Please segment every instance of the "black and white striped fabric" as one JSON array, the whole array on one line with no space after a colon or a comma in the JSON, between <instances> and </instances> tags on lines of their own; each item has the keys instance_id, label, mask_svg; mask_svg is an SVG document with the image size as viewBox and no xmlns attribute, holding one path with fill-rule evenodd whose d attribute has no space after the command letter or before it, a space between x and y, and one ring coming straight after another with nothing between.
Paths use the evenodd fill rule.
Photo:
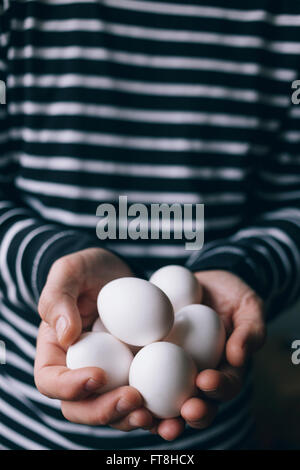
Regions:
<instances>
[{"instance_id":1,"label":"black and white striped fabric","mask_svg":"<svg viewBox=\"0 0 300 470\"><path fill-rule=\"evenodd\" d=\"M127 434L108 428L83 426L67 422L60 413L59 402L44 397L36 390L33 380L33 365L38 324L37 302L51 263L64 254L101 243L96 237L96 207L103 202L116 204L120 195L128 196L128 203L205 203L205 243L203 249L191 255L178 240L121 240L104 244L148 272L166 264L187 264L192 270L227 269L239 275L265 299L270 318L296 299L300 291L300 107L291 103L292 81L300 78L300 2L292 0L278 1L168 0L0 0L0 76L7 84L7 104L0 107L0 331L7 348L7 365L1 365L1 447L11 449L180 449L195 448L226 449L239 447L253 427L248 408L251 386L250 375L240 396L222 407L214 424L205 431L188 430L175 442L169 443L141 430Z\"/></svg>"}]
</instances>

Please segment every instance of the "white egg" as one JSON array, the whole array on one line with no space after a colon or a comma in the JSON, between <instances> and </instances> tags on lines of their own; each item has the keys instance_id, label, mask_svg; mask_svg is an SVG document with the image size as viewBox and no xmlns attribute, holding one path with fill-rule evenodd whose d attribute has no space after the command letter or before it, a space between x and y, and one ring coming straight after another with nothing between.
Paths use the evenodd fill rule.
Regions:
<instances>
[{"instance_id":1,"label":"white egg","mask_svg":"<svg viewBox=\"0 0 300 470\"><path fill-rule=\"evenodd\" d=\"M129 377L129 384L140 392L144 399L145 406L156 416L160 418L172 418L180 415L180 411L183 404L186 400L195 394L195 380L197 372L196 367L190 356L179 346L166 342L158 342L148 345L139 351L133 360L130 368Z\"/></svg>"},{"instance_id":2,"label":"white egg","mask_svg":"<svg viewBox=\"0 0 300 470\"><path fill-rule=\"evenodd\" d=\"M224 324L221 318L214 310L207 306L203 305L189 305L177 312L173 328L165 340L171 342L180 346L192 356L199 370L216 368L219 363L223 353L226 337Z\"/></svg>"},{"instance_id":3,"label":"white egg","mask_svg":"<svg viewBox=\"0 0 300 470\"><path fill-rule=\"evenodd\" d=\"M91 333L92 332L104 332L109 333L108 331L103 324L99 316L94 323L92 327ZM141 347L129 345L127 344L126 346L131 350L134 355L141 349Z\"/></svg>"},{"instance_id":4,"label":"white egg","mask_svg":"<svg viewBox=\"0 0 300 470\"><path fill-rule=\"evenodd\" d=\"M78 341L69 347L67 352L66 361L67 367L71 369L76 369L84 367L98 367L104 370L107 375L107 382L100 392L106 392L120 386L129 384L129 371L131 363L133 359L133 355L128 347L108 333L102 332L89 332L81 335Z\"/></svg>"},{"instance_id":5,"label":"white egg","mask_svg":"<svg viewBox=\"0 0 300 470\"><path fill-rule=\"evenodd\" d=\"M157 270L150 278L150 282L159 287L169 298L173 306L174 312L175 313L186 305L202 302L202 289L192 272L183 266L175 265L168 265Z\"/></svg>"},{"instance_id":6,"label":"white egg","mask_svg":"<svg viewBox=\"0 0 300 470\"><path fill-rule=\"evenodd\" d=\"M173 325L174 317L172 305L166 295L157 287L152 284L148 281L131 277L124 277L110 282L103 287L98 296L98 309L100 317L104 325L110 333L122 341L130 345L137 346L143 346L163 338L169 333Z\"/></svg>"},{"instance_id":7,"label":"white egg","mask_svg":"<svg viewBox=\"0 0 300 470\"><path fill-rule=\"evenodd\" d=\"M104 332L108 333L108 331L103 324L100 318L97 318L92 327L92 332Z\"/></svg>"}]
</instances>

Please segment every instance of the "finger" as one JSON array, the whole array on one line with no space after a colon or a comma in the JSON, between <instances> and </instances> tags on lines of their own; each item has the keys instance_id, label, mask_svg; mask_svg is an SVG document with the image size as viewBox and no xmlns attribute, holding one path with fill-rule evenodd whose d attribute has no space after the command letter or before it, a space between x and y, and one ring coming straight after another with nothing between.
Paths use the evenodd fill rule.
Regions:
<instances>
[{"instance_id":1,"label":"finger","mask_svg":"<svg viewBox=\"0 0 300 470\"><path fill-rule=\"evenodd\" d=\"M198 398L192 398L185 402L181 410L181 414L189 426L198 429L202 429L207 427L211 424L215 417L217 413L217 405L203 400Z\"/></svg>"},{"instance_id":2,"label":"finger","mask_svg":"<svg viewBox=\"0 0 300 470\"><path fill-rule=\"evenodd\" d=\"M90 291L88 296L86 291L83 295L79 295L77 302L77 306L81 316L83 323L83 327L89 326L98 316L97 303L97 297L98 293L99 292L95 293L96 292L90 293Z\"/></svg>"},{"instance_id":3,"label":"finger","mask_svg":"<svg viewBox=\"0 0 300 470\"><path fill-rule=\"evenodd\" d=\"M128 386L124 386L99 396L91 397L87 400L83 400L74 402L64 401L62 403L62 412L66 419L72 422L81 424L98 425L111 425L127 415L131 412L142 407L143 405L143 401L141 396L136 389Z\"/></svg>"},{"instance_id":4,"label":"finger","mask_svg":"<svg viewBox=\"0 0 300 470\"><path fill-rule=\"evenodd\" d=\"M74 370L68 369L65 364L65 353L61 346L58 344L54 330L42 321L38 336L36 357L34 370L35 382L38 389L42 394L52 398L63 400L78 400L92 393L101 393L102 388L106 382L106 374L102 369L94 367L83 368Z\"/></svg>"},{"instance_id":5,"label":"finger","mask_svg":"<svg viewBox=\"0 0 300 470\"><path fill-rule=\"evenodd\" d=\"M196 384L204 396L212 400L222 401L221 402L230 400L236 396L241 391L244 373L242 369L235 368L228 364L221 366L219 370L205 370L199 373L196 379Z\"/></svg>"},{"instance_id":6,"label":"finger","mask_svg":"<svg viewBox=\"0 0 300 470\"><path fill-rule=\"evenodd\" d=\"M82 330L82 322L80 313L77 304L77 300L81 283L81 275L79 263L70 261L70 257L63 257L54 263L50 270L46 284L43 290L39 301L38 310L40 315L43 320L56 330L57 337L61 345L66 348L78 338Z\"/></svg>"},{"instance_id":7,"label":"finger","mask_svg":"<svg viewBox=\"0 0 300 470\"><path fill-rule=\"evenodd\" d=\"M234 330L232 334L228 340L226 348L226 354L228 362L234 366L239 367L243 366L246 362L249 357L263 345L265 336L265 332L264 327L259 328L257 325L251 324L245 324L239 326Z\"/></svg>"},{"instance_id":8,"label":"finger","mask_svg":"<svg viewBox=\"0 0 300 470\"><path fill-rule=\"evenodd\" d=\"M144 408L139 409L134 411L129 414L124 418L115 422L110 427L127 432L137 428L141 428L149 430L154 426L154 421L153 417L149 411Z\"/></svg>"},{"instance_id":9,"label":"finger","mask_svg":"<svg viewBox=\"0 0 300 470\"><path fill-rule=\"evenodd\" d=\"M161 421L158 425L156 429L156 433L158 434L164 439L168 441L171 441L177 438L184 431L185 425L185 424L182 418L173 418L171 419L165 419Z\"/></svg>"},{"instance_id":10,"label":"finger","mask_svg":"<svg viewBox=\"0 0 300 470\"><path fill-rule=\"evenodd\" d=\"M258 302L256 297L250 295L245 297L239 308L235 313L233 319L233 331L227 342L226 349L226 356L228 361L232 366L239 367L244 365L251 354L259 349L264 343L266 335L266 330L263 315L263 311L260 302Z\"/></svg>"},{"instance_id":11,"label":"finger","mask_svg":"<svg viewBox=\"0 0 300 470\"><path fill-rule=\"evenodd\" d=\"M50 367L47 367L35 373L35 384L39 391L44 395L55 399L72 401L81 399L92 393L101 393L102 389L105 384L105 374L102 369L94 368L85 368L73 370L70 370L62 366L54 366Z\"/></svg>"}]
</instances>

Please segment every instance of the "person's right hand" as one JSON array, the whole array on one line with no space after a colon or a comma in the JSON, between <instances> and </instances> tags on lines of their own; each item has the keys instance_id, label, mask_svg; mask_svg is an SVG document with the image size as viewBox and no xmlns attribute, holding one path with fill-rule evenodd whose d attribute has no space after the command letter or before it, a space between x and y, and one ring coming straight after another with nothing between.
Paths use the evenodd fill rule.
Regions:
<instances>
[{"instance_id":1,"label":"person's right hand","mask_svg":"<svg viewBox=\"0 0 300 470\"><path fill-rule=\"evenodd\" d=\"M101 368L89 367L71 370L66 367L66 352L69 346L77 340L83 330L89 328L97 317L97 296L101 288L108 282L116 278L133 275L128 266L114 254L99 248L90 248L63 257L56 261L51 268L44 288L41 295L38 308L42 320L38 335L35 365L35 380L38 390L43 394L49 397L61 400L61 409L65 418L73 422L90 425L108 425L123 431L128 431L141 427L150 430L154 425L154 419L149 411L144 408L142 398L136 389L128 386L121 387L101 395L101 389L106 382L105 372Z\"/></svg>"}]
</instances>

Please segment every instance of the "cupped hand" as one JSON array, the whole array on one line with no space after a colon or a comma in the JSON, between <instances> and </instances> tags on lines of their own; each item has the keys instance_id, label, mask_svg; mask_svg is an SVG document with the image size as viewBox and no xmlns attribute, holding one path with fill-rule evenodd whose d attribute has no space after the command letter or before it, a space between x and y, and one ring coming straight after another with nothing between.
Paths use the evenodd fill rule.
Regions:
<instances>
[{"instance_id":1,"label":"cupped hand","mask_svg":"<svg viewBox=\"0 0 300 470\"><path fill-rule=\"evenodd\" d=\"M51 269L39 303L39 312L43 320L39 330L35 368L35 378L38 389L47 396L61 400L62 404L62 412L67 419L73 422L92 425L109 425L120 430L127 431L141 427L152 431L167 440L173 440L183 432L186 423L197 429L203 429L211 424L217 412L218 403L231 399L239 393L243 383L243 374L246 363L251 354L262 346L265 336L265 328L262 301L248 285L235 275L225 271L203 271L195 274L203 290L203 303L213 308L223 319L228 337L223 361L217 370L205 370L199 373L196 380L199 394L185 402L181 410L181 418L157 420L143 406L143 400L137 390L128 386L122 387L101 395L101 388L106 382L105 371L93 367L71 370L66 367L66 350L79 336L83 330L89 327L97 317L96 301L99 290L110 280L125 276L132 276L130 269L116 256L102 249L90 248L62 258L55 262Z\"/></svg>"},{"instance_id":2,"label":"cupped hand","mask_svg":"<svg viewBox=\"0 0 300 470\"><path fill-rule=\"evenodd\" d=\"M184 422L196 429L203 429L210 425L213 421L218 409L218 404L232 399L241 391L245 367L250 356L263 345L265 338L265 328L263 302L253 290L237 276L227 271L215 270L195 272L197 280L203 289L203 299L202 303L214 309L220 316L224 322L227 334L227 340L223 359L217 370L204 370L198 374L196 381L199 394L185 402L181 410L181 417L173 420L164 420L160 422L157 428L158 433L166 439L171 440L177 438L184 428Z\"/></svg>"},{"instance_id":3,"label":"cupped hand","mask_svg":"<svg viewBox=\"0 0 300 470\"><path fill-rule=\"evenodd\" d=\"M154 423L153 418L149 411L144 408L141 395L133 387L125 386L100 395L101 390L107 379L105 373L101 368L89 367L71 370L66 367L66 352L69 345L76 341L83 330L88 329L97 317L97 296L101 288L108 282L116 278L133 275L128 266L114 254L99 248L90 248L63 257L56 261L51 268L39 301L38 310L42 319L38 336L34 375L37 388L43 395L61 400L62 404L62 413L67 419L73 422L91 425L108 425L124 431L128 431L140 427L151 429Z\"/></svg>"}]
</instances>

